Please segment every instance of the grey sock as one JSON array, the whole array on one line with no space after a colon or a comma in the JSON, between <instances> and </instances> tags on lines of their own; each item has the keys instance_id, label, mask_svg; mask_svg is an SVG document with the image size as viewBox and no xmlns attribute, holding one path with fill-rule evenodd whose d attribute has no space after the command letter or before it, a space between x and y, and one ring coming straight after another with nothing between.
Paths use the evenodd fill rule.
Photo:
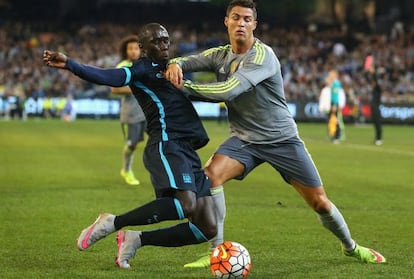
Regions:
<instances>
[{"instance_id":1,"label":"grey sock","mask_svg":"<svg viewBox=\"0 0 414 279\"><path fill-rule=\"evenodd\" d=\"M131 151L126 145L123 151L123 169L127 172L129 172L131 169L133 161L133 152L135 151Z\"/></svg>"},{"instance_id":2,"label":"grey sock","mask_svg":"<svg viewBox=\"0 0 414 279\"><path fill-rule=\"evenodd\" d=\"M213 248L222 243L223 243L224 239L224 221L226 213L226 208L224 192L223 186L219 186L211 189L212 199L213 197L213 202L215 206L216 217L217 221L217 235L211 240L212 248Z\"/></svg>"},{"instance_id":3,"label":"grey sock","mask_svg":"<svg viewBox=\"0 0 414 279\"><path fill-rule=\"evenodd\" d=\"M350 232L346 223L343 217L339 211L333 203L331 203L331 212L324 214L317 214L323 226L332 232L341 242L345 250L349 251L355 249L355 243L351 236Z\"/></svg>"}]
</instances>

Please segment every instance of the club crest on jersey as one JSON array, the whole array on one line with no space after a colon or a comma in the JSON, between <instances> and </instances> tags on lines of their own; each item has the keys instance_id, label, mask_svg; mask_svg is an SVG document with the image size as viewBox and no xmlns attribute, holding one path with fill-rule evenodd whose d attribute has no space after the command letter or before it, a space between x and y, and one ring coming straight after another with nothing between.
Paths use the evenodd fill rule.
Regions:
<instances>
[{"instance_id":1,"label":"club crest on jersey","mask_svg":"<svg viewBox=\"0 0 414 279\"><path fill-rule=\"evenodd\" d=\"M192 183L192 179L190 175L191 174L184 173L182 174L183 180L184 183L188 183L188 184Z\"/></svg>"}]
</instances>

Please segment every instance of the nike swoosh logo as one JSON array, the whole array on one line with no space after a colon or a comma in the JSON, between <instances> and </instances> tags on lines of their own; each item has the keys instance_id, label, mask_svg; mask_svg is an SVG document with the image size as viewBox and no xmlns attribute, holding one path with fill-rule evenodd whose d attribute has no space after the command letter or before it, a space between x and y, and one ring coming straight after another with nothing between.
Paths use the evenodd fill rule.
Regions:
<instances>
[{"instance_id":1,"label":"nike swoosh logo","mask_svg":"<svg viewBox=\"0 0 414 279\"><path fill-rule=\"evenodd\" d=\"M160 65L153 62L152 63L153 68L154 67L158 66Z\"/></svg>"},{"instance_id":2,"label":"nike swoosh logo","mask_svg":"<svg viewBox=\"0 0 414 279\"><path fill-rule=\"evenodd\" d=\"M221 259L226 259L227 257L227 253L224 247L222 246L220 246L220 248L222 251Z\"/></svg>"},{"instance_id":3,"label":"nike swoosh logo","mask_svg":"<svg viewBox=\"0 0 414 279\"><path fill-rule=\"evenodd\" d=\"M82 249L86 249L90 246L88 244L88 240L89 240L93 230L96 224L93 224L89 229L86 234L84 238L81 243L81 247Z\"/></svg>"},{"instance_id":4,"label":"nike swoosh logo","mask_svg":"<svg viewBox=\"0 0 414 279\"><path fill-rule=\"evenodd\" d=\"M373 249L369 249L370 251L375 257L376 258L375 261L379 263L384 262L384 259L381 254L380 254L374 250Z\"/></svg>"}]
</instances>

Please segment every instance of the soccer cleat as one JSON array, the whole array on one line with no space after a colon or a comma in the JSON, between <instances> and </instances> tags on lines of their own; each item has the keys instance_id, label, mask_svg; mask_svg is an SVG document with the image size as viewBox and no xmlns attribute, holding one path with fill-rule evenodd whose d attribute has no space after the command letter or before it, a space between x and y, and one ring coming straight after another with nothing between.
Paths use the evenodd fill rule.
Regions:
<instances>
[{"instance_id":1,"label":"soccer cleat","mask_svg":"<svg viewBox=\"0 0 414 279\"><path fill-rule=\"evenodd\" d=\"M115 215L110 214L106 213L101 213L93 224L88 227L82 231L77 241L77 245L78 249L82 251L88 248L99 240L114 232L115 230L114 223Z\"/></svg>"},{"instance_id":2,"label":"soccer cleat","mask_svg":"<svg viewBox=\"0 0 414 279\"><path fill-rule=\"evenodd\" d=\"M385 257L380 254L380 253L372 249L361 246L357 244L354 250L353 251L349 251L343 250L343 252L346 256L350 256L355 258L365 263L385 263L386 261Z\"/></svg>"},{"instance_id":3,"label":"soccer cleat","mask_svg":"<svg viewBox=\"0 0 414 279\"><path fill-rule=\"evenodd\" d=\"M135 256L137 249L141 247L141 231L136 231L128 230L126 231L119 231L117 234L117 241L118 251L117 256L115 262L119 268L130 268L129 260Z\"/></svg>"},{"instance_id":4,"label":"soccer cleat","mask_svg":"<svg viewBox=\"0 0 414 279\"><path fill-rule=\"evenodd\" d=\"M205 254L202 256L197 260L193 262L185 264L184 267L187 268L205 268L210 266L210 253L206 254Z\"/></svg>"},{"instance_id":5,"label":"soccer cleat","mask_svg":"<svg viewBox=\"0 0 414 279\"><path fill-rule=\"evenodd\" d=\"M121 175L124 179L127 184L135 186L140 184L139 180L136 179L133 172L131 171L126 171L122 169L120 173Z\"/></svg>"}]
</instances>

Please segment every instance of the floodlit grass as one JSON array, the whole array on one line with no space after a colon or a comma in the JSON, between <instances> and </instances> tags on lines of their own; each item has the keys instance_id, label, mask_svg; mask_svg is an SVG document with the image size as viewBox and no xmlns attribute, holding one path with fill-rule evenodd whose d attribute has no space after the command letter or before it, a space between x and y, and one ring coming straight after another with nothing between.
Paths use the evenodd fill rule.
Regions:
<instances>
[{"instance_id":1,"label":"floodlit grass","mask_svg":"<svg viewBox=\"0 0 414 279\"><path fill-rule=\"evenodd\" d=\"M207 251L207 244L177 248L143 247L131 262L133 270L118 270L114 264L116 248L114 235L104 239L87 251L81 252L76 249L75 242L81 230L95 220L98 213L102 211L118 214L137 207L155 198L148 174L143 168L141 159L142 143L138 150L133 167L142 185L135 187L125 185L120 177L122 137L118 121L100 120L81 120L71 123L41 120L30 120L26 122L0 122L0 195L1 245L0 278L212 278L208 269L183 269L183 264L196 259L198 254ZM373 128L369 126L347 126L347 140L338 146L328 143L324 124L299 124L300 134L318 167L328 194L345 216L354 238L362 245L375 248L388 258L388 263L384 265L363 264L342 255L338 241L320 225L315 215L293 189L268 165L259 166L243 181L233 181L226 184L227 214L224 238L242 243L250 250L253 266L249 278L413 278L414 259L413 230L414 213L413 208L414 190L413 179L414 147L414 126L384 126L384 146L373 146ZM227 127L208 120L205 124L211 139L209 145L198 152L205 162L216 148L228 135ZM172 222L154 225L148 228L162 227Z\"/></svg>"}]
</instances>

